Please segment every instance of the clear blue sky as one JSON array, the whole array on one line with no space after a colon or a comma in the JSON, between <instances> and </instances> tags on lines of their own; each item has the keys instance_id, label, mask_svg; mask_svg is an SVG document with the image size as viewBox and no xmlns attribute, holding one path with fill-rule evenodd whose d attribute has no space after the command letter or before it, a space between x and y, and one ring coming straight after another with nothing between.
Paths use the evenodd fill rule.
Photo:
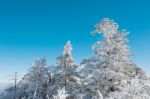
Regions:
<instances>
[{"instance_id":1,"label":"clear blue sky","mask_svg":"<svg viewBox=\"0 0 150 99\"><path fill-rule=\"evenodd\" d=\"M104 17L108 17L115 20L119 24L121 29L127 29L130 33L128 37L130 41L129 44L130 48L134 55L131 59L134 61L142 68L148 73L150 73L150 11L150 0L0 0L0 82L7 82L6 75L13 74L16 70L21 75L25 74L29 68L31 63L36 57L40 57L45 56L48 60L49 64L55 64L55 58L62 53L63 47L67 40L71 40L73 47L73 55L75 59L78 63L85 57L90 57L92 54L91 47L98 38L90 36L90 32L94 29L94 25L98 22Z\"/></svg>"}]
</instances>

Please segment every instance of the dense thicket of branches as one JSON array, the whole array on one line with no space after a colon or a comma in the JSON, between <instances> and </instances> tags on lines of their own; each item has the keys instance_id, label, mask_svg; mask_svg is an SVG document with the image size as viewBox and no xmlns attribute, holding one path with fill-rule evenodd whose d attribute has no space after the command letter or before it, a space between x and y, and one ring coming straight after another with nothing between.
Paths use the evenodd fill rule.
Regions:
<instances>
[{"instance_id":1,"label":"dense thicket of branches","mask_svg":"<svg viewBox=\"0 0 150 99\"><path fill-rule=\"evenodd\" d=\"M94 56L89 58L84 59L80 64L77 64L72 56L72 45L70 41L67 42L61 55L57 57L57 65L48 65L46 59L44 58L37 59L33 64L26 75L20 81L15 88L13 85L0 94L0 99L150 99L150 80L140 68L136 66L136 64L129 59L131 53L127 45L128 40L125 36L129 33L124 30L120 30L118 24L107 18L105 18L95 26L96 29L91 33L94 35L102 35L103 39L98 41L92 46L93 50Z\"/></svg>"}]
</instances>

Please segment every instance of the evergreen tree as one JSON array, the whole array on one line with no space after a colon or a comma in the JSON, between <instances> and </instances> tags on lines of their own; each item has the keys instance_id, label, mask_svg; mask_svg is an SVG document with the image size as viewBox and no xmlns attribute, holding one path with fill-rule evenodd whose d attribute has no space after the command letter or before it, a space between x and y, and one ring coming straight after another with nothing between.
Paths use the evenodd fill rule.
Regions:
<instances>
[{"instance_id":1,"label":"evergreen tree","mask_svg":"<svg viewBox=\"0 0 150 99\"><path fill-rule=\"evenodd\" d=\"M44 86L47 82L48 84L49 76L47 75L48 73L48 69L46 68L47 64L47 62L45 58L41 58L41 59L36 60L32 67L30 69L29 76L28 80L29 78L29 83L30 83L26 90L26 91L28 94L28 98L39 99L44 99L43 96L44 98L46 94L47 94L49 93L44 93L45 91L43 90L45 90Z\"/></svg>"},{"instance_id":2,"label":"evergreen tree","mask_svg":"<svg viewBox=\"0 0 150 99\"><path fill-rule=\"evenodd\" d=\"M146 80L141 79L140 80L138 76L137 76L131 80L129 84L126 84L123 88L122 86L122 91L118 92L118 91L111 93L110 92L109 99L149 99L150 97L150 91L149 93L150 87L150 82L147 78Z\"/></svg>"},{"instance_id":3,"label":"evergreen tree","mask_svg":"<svg viewBox=\"0 0 150 99\"><path fill-rule=\"evenodd\" d=\"M73 58L72 57L72 46L70 41L67 41L66 45L64 46L64 50L62 55L58 57L57 58L57 64L63 68L72 67L76 66L76 65Z\"/></svg>"},{"instance_id":4,"label":"evergreen tree","mask_svg":"<svg viewBox=\"0 0 150 99\"><path fill-rule=\"evenodd\" d=\"M59 88L57 91L57 95L55 95L54 94L53 99L65 99L70 95L66 93L68 92L65 90L65 87L61 89Z\"/></svg>"},{"instance_id":5,"label":"evergreen tree","mask_svg":"<svg viewBox=\"0 0 150 99\"><path fill-rule=\"evenodd\" d=\"M135 65L132 61L130 61L129 57L132 55L126 43L128 42L128 40L125 36L129 33L124 30L120 30L117 28L119 28L118 24L114 22L114 21L107 18L104 18L101 22L96 25L96 28L94 32L92 32L93 35L100 34L104 35L103 36L103 41L99 40L94 44L93 49L94 53L94 57L84 60L82 64L84 67L80 72L81 75L84 80L85 83L86 81L86 86L84 83L83 85L85 88L85 92L93 96L96 94L97 89L101 91L104 95L105 96L107 96L108 93L121 90L120 89L120 86L122 86L127 83L130 80L137 75L140 75L140 78L146 78L143 72L143 74L142 75L142 70ZM141 72L137 72L138 69Z\"/></svg>"},{"instance_id":6,"label":"evergreen tree","mask_svg":"<svg viewBox=\"0 0 150 99\"><path fill-rule=\"evenodd\" d=\"M58 83L59 85L58 86L62 88L64 85L66 89L70 95L70 97L75 96L76 90L77 92L77 87L79 87L77 83L78 78L77 74L76 69L78 65L77 65L72 57L72 46L70 41L67 41L66 45L64 46L64 50L62 55L57 58L58 68L59 68L57 74L55 76L56 79L57 77L59 82Z\"/></svg>"}]
</instances>

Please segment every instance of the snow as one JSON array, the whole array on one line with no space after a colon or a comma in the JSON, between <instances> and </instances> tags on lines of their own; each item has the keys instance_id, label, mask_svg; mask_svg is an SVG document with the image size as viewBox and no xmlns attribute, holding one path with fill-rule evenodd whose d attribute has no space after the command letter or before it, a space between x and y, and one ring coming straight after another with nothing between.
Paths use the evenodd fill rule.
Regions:
<instances>
[{"instance_id":1,"label":"snow","mask_svg":"<svg viewBox=\"0 0 150 99\"><path fill-rule=\"evenodd\" d=\"M96 41L92 48L95 56L85 59L79 64L76 63L72 55L72 50L73 50L72 46L71 41L67 41L63 51L57 58L57 65L51 65L47 64L47 59L43 58L36 59L27 73L20 81L16 86L8 87L5 91L3 90L7 84L0 83L0 87L2 91L0 95L0 99L41 99L150 99L150 79L146 76L144 71L140 68L132 61L130 59L131 53L129 49L127 44L128 40L126 36L127 36L128 32L120 29L118 24L109 18L105 18L97 24L93 33L91 34L98 35L102 35L104 39Z\"/></svg>"}]
</instances>

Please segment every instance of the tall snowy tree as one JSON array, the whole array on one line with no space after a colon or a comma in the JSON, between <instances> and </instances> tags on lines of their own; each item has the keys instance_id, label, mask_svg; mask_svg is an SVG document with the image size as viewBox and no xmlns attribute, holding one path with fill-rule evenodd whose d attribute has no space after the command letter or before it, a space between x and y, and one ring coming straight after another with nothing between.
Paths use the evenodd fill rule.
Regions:
<instances>
[{"instance_id":1,"label":"tall snowy tree","mask_svg":"<svg viewBox=\"0 0 150 99\"><path fill-rule=\"evenodd\" d=\"M58 72L55 76L56 79L58 76L59 84L58 82L59 86L60 87L65 86L66 89L70 95L70 97L75 94L76 90L77 86L78 88L77 79L78 81L77 76L77 74L76 69L78 65L77 65L72 57L72 46L70 41L67 41L66 45L64 46L64 50L62 54L62 55L57 58L58 67L59 69L58 68Z\"/></svg>"},{"instance_id":2,"label":"tall snowy tree","mask_svg":"<svg viewBox=\"0 0 150 99\"><path fill-rule=\"evenodd\" d=\"M131 52L130 52L128 47L126 43L127 41L128 43L128 39L124 37L129 33L124 30L119 31L118 28L119 28L118 24L114 22L114 21L107 18L104 18L101 22L96 25L96 29L93 33L93 35L98 34L102 34L104 38L102 41L98 41L94 44L93 48L95 56L98 59L100 67L103 68L107 68L112 69L116 71L120 70L124 70L124 66L135 65L129 60L129 56L131 56ZM128 71L127 73L129 73Z\"/></svg>"},{"instance_id":3,"label":"tall snowy tree","mask_svg":"<svg viewBox=\"0 0 150 99\"><path fill-rule=\"evenodd\" d=\"M64 50L62 55L57 58L57 64L62 67L65 68L69 67L73 67L76 66L76 65L73 58L72 57L72 45L70 41L67 41L66 45L64 46Z\"/></svg>"},{"instance_id":4,"label":"tall snowy tree","mask_svg":"<svg viewBox=\"0 0 150 99\"><path fill-rule=\"evenodd\" d=\"M85 67L80 71L81 77L82 75L85 81L83 82L86 82L86 92L88 91L91 95L92 96L96 94L96 90L98 89L105 95L103 96L107 95L107 93L116 91L120 90L120 86L125 84L129 82L128 81L137 75L138 75L142 78L144 77L145 79L145 76L141 69L136 66L129 58L132 55L131 52L130 52L127 44L128 40L125 36L129 33L124 30L119 30L119 28L118 24L114 22L114 21L107 18L104 18L102 21L95 26L96 28L94 32L91 33L94 35L98 34L102 35L101 34L103 35L103 40L99 40L94 44L93 49L94 53L94 57L84 60L82 64ZM84 85L85 87L85 84L83 84Z\"/></svg>"},{"instance_id":5,"label":"tall snowy tree","mask_svg":"<svg viewBox=\"0 0 150 99\"><path fill-rule=\"evenodd\" d=\"M99 68L106 70L106 68L110 69L108 70L114 72L113 74L110 74L110 80L114 80L116 81L121 80L117 83L121 83L120 81L131 79L136 76L138 75L140 78L145 79L146 77L141 69L136 66L129 58L132 55L131 52L130 52L127 44L128 40L126 37L128 33L127 31L123 30L119 30L119 25L112 20L108 19L109 18L104 18L101 22L96 25L96 29L93 33L94 35L97 34L102 34L104 38L102 41L97 41L94 45L93 47L94 53L97 59L99 60L100 64L97 65L101 66ZM120 79L121 76L124 79ZM119 79L116 78L120 77L119 78ZM116 79L113 79L114 78Z\"/></svg>"}]
</instances>

